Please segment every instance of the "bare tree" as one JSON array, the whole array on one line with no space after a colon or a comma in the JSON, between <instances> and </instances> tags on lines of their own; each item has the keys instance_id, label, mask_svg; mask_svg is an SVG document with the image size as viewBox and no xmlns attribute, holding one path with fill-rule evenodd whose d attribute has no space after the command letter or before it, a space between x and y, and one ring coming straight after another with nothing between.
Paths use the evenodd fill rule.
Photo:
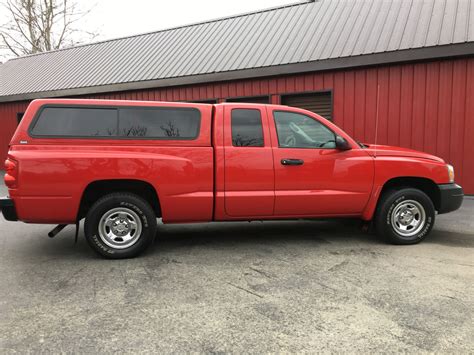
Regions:
<instances>
[{"instance_id":1,"label":"bare tree","mask_svg":"<svg viewBox=\"0 0 474 355\"><path fill-rule=\"evenodd\" d=\"M20 56L58 49L75 45L85 41L89 41L96 37L95 33L80 30L76 28L76 23L91 11L89 10L83 11L79 9L77 0L0 0L0 11L6 13L6 23L2 24L0 28L0 50L5 56L9 54L16 56Z\"/></svg>"}]
</instances>

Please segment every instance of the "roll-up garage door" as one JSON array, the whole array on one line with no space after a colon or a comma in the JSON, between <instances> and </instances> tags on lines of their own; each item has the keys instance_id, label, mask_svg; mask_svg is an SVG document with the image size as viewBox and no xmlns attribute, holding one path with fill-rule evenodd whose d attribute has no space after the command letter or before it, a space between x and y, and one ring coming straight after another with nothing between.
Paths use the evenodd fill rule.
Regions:
<instances>
[{"instance_id":1,"label":"roll-up garage door","mask_svg":"<svg viewBox=\"0 0 474 355\"><path fill-rule=\"evenodd\" d=\"M332 120L332 101L331 92L329 91L327 92L323 92L304 94L286 95L282 96L281 101L283 105L287 105L304 109L311 111L320 115L327 119Z\"/></svg>"}]
</instances>

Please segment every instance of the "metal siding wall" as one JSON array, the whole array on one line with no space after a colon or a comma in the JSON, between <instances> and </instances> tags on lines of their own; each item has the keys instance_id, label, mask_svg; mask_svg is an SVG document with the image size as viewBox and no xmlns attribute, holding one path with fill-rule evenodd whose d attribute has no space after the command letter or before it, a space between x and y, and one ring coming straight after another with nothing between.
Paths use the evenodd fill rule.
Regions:
<instances>
[{"instance_id":1,"label":"metal siding wall","mask_svg":"<svg viewBox=\"0 0 474 355\"><path fill-rule=\"evenodd\" d=\"M29 102L14 102L10 103L0 104L0 166L0 170L4 170L3 162L7 155L8 145L14 132L15 132L17 125L17 113L25 112Z\"/></svg>"},{"instance_id":2,"label":"metal siding wall","mask_svg":"<svg viewBox=\"0 0 474 355\"><path fill-rule=\"evenodd\" d=\"M375 139L377 107L377 91L380 97L378 106L379 116L377 128L377 143L404 146L424 151L440 156L455 166L457 175L456 180L463 185L467 193L474 194L474 147L471 143L474 132L474 58L459 59L367 68L334 72L313 73L243 81L236 81L180 87L103 94L95 96L88 95L89 98L176 101L187 101L250 96L271 95L271 102L276 104L280 102L279 95L310 91L333 90L333 117L335 122L358 140L373 143ZM0 104L0 118L2 122L0 133L0 158L5 157L8 142L16 127L16 113L24 111L27 103Z\"/></svg>"},{"instance_id":3,"label":"metal siding wall","mask_svg":"<svg viewBox=\"0 0 474 355\"><path fill-rule=\"evenodd\" d=\"M463 122L457 122L464 128L459 130L461 134L452 138L451 142L460 147L454 150L463 152L457 157L453 156L453 160L462 156L462 165L457 165L463 167L460 181L464 184L466 191L471 194L474 194L474 147L473 143L474 131L474 60L469 60L467 64L467 70L464 68L464 72L467 72L466 77L466 82L465 95L464 95L466 111L464 117L460 117L457 119ZM459 70L463 73L463 69ZM462 134L464 131L464 137Z\"/></svg>"}]
</instances>

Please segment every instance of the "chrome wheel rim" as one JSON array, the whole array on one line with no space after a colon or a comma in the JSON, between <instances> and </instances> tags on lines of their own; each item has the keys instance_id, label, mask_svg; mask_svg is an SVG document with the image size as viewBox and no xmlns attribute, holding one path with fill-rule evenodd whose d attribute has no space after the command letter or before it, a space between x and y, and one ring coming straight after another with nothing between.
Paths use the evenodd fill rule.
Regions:
<instances>
[{"instance_id":1,"label":"chrome wheel rim","mask_svg":"<svg viewBox=\"0 0 474 355\"><path fill-rule=\"evenodd\" d=\"M400 235L404 237L411 237L415 235L421 231L425 225L426 221L426 215L425 211L423 207L419 202L412 200L405 200L396 205L392 212L391 221L392 226L396 232Z\"/></svg>"},{"instance_id":2,"label":"chrome wheel rim","mask_svg":"<svg viewBox=\"0 0 474 355\"><path fill-rule=\"evenodd\" d=\"M138 215L131 209L120 207L108 211L101 217L98 230L100 239L107 245L115 249L123 249L128 248L135 244L140 237L142 230L142 222Z\"/></svg>"}]
</instances>

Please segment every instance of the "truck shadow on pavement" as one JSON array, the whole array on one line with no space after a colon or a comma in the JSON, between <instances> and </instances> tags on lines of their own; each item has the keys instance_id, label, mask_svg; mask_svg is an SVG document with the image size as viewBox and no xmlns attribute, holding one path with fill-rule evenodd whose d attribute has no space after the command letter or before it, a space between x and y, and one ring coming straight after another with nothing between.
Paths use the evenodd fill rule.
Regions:
<instances>
[{"instance_id":1,"label":"truck shadow on pavement","mask_svg":"<svg viewBox=\"0 0 474 355\"><path fill-rule=\"evenodd\" d=\"M437 244L450 247L467 248L474 248L474 234L468 234L449 231L439 230L434 229L431 233L422 243Z\"/></svg>"},{"instance_id":2,"label":"truck shadow on pavement","mask_svg":"<svg viewBox=\"0 0 474 355\"><path fill-rule=\"evenodd\" d=\"M300 221L232 222L196 224L164 225L159 223L156 239L145 255L158 255L162 252L185 250L196 247L211 248L216 247L224 251L228 250L232 252L237 248L247 248L267 246L270 248L274 245L285 243L285 245L297 247L310 245L321 246L337 243L343 244L345 239L351 244L357 243L372 244L378 244L382 243L373 235L362 231L360 220L342 220L314 221L308 220ZM100 258L88 246L83 233L83 225L81 222L81 228L77 245L74 244L74 226L69 226L52 240L46 235L53 226L45 225L38 225L36 230L23 235L11 236L15 253L22 257L37 256L44 258L66 259L70 258L79 259ZM10 223L2 220L3 227ZM22 230L31 226L20 225Z\"/></svg>"},{"instance_id":3,"label":"truck shadow on pavement","mask_svg":"<svg viewBox=\"0 0 474 355\"><path fill-rule=\"evenodd\" d=\"M340 220L336 221L286 221L250 222L230 222L203 224L181 225L159 225L157 236L153 248L157 251L164 247L174 248L214 244L219 246L232 248L236 245L247 244L268 244L284 242L298 244L304 241L310 241L319 244L330 244L335 241L342 239L358 240L368 242L377 242L375 236L362 232L360 220Z\"/></svg>"},{"instance_id":4,"label":"truck shadow on pavement","mask_svg":"<svg viewBox=\"0 0 474 355\"><path fill-rule=\"evenodd\" d=\"M320 249L349 246L355 243L376 248L387 244L372 233L362 231L360 221L340 219L338 220L296 221L241 222L210 223L206 224L165 225L159 224L156 239L145 255L151 256L169 252L185 251L197 247L217 249L223 252L233 252L237 249L253 249L268 250L283 244L287 247L302 248L312 247ZM60 259L83 259L100 258L88 247L83 234L82 227L77 245L74 244L74 228L70 226L55 238L50 240L46 235L50 226L41 226L35 233L31 233L28 238L31 242L18 242L15 247L17 254L22 257L35 256L47 259L51 258ZM435 229L422 243L437 244L448 247L474 248L474 234L466 234Z\"/></svg>"},{"instance_id":5,"label":"truck shadow on pavement","mask_svg":"<svg viewBox=\"0 0 474 355\"><path fill-rule=\"evenodd\" d=\"M314 245L335 244L340 245L358 243L377 245L386 245L388 244L373 233L362 231L360 220L331 220L327 221L297 221L263 222L216 223L205 225L181 225L177 226L163 225L159 226L156 241L149 252L158 254L160 250L194 246L219 245L219 247L227 247L232 248L237 245L248 244L260 245L265 244L269 246L276 243L285 243L298 245L305 241L312 241ZM468 234L434 229L431 233L422 243L437 244L449 247L474 248L474 234Z\"/></svg>"}]
</instances>

